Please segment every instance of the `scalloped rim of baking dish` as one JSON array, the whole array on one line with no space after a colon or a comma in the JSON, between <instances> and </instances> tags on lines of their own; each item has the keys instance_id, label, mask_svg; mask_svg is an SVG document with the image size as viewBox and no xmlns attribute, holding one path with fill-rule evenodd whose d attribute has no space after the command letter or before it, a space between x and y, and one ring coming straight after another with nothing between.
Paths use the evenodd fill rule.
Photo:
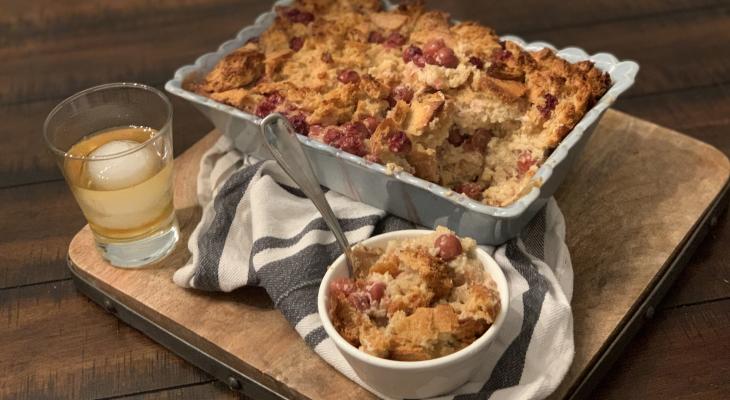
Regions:
<instances>
[{"instance_id":1,"label":"scalloped rim of baking dish","mask_svg":"<svg viewBox=\"0 0 730 400\"><path fill-rule=\"evenodd\" d=\"M571 63L587 60L592 61L599 69L610 74L612 82L611 87L562 140L532 178L533 188L510 205L503 207L487 205L434 183L424 180L404 171L388 173L385 166L369 161L302 135L297 135L303 144L378 173L389 175L406 183L423 189L473 211L496 217L509 218L519 216L532 205L540 196L544 183L548 181L553 174L554 168L566 158L569 152L582 137L590 126L597 122L601 115L620 95L632 86L639 69L638 63L628 60L619 61L615 56L609 53L598 53L590 55L581 48L569 47L558 49L549 43L538 41L527 43L522 38L512 35L502 35L501 39L514 41L526 50L531 51L547 48L556 51L557 55ZM198 57L194 63L183 66L175 70L174 78L165 83L165 90L194 103L204 105L259 125L262 118L184 89L183 84L187 77L195 75L200 76L227 54L240 47L249 39L258 35L270 25L274 17L274 6L291 4L291 0L275 1L271 11L260 14L253 25L246 26L232 39L225 42L214 52L210 52ZM394 7L388 2L384 2L386 8Z\"/></svg>"}]
</instances>

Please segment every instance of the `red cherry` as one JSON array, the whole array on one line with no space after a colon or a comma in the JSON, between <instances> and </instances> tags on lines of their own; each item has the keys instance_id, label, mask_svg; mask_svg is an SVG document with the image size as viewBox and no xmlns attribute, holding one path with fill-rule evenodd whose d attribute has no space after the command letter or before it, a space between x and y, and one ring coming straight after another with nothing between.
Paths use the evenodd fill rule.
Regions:
<instances>
[{"instance_id":1,"label":"red cherry","mask_svg":"<svg viewBox=\"0 0 730 400\"><path fill-rule=\"evenodd\" d=\"M536 160L532 156L532 154L528 151L522 151L518 157L517 166L518 174L521 176L530 170L532 166L536 164Z\"/></svg>"},{"instance_id":2,"label":"red cherry","mask_svg":"<svg viewBox=\"0 0 730 400\"><path fill-rule=\"evenodd\" d=\"M258 104L255 110L256 115L262 118L273 112L279 104L280 104L285 100L280 94L275 92L268 95Z\"/></svg>"},{"instance_id":3,"label":"red cherry","mask_svg":"<svg viewBox=\"0 0 730 400\"><path fill-rule=\"evenodd\" d=\"M456 147L460 146L464 141L464 137L461 133L459 129L456 125L453 125L450 129L448 139L447 139L449 143Z\"/></svg>"},{"instance_id":4,"label":"red cherry","mask_svg":"<svg viewBox=\"0 0 730 400\"><path fill-rule=\"evenodd\" d=\"M502 62L502 63L509 59L512 55L511 52L503 48L498 48L500 49L495 49L492 53L491 57L494 62Z\"/></svg>"},{"instance_id":5,"label":"red cherry","mask_svg":"<svg viewBox=\"0 0 730 400\"><path fill-rule=\"evenodd\" d=\"M417 56L421 56L423 53L421 49L420 48L413 45L409 46L403 50L402 57L404 62L407 63L411 61Z\"/></svg>"},{"instance_id":6,"label":"red cherry","mask_svg":"<svg viewBox=\"0 0 730 400\"><path fill-rule=\"evenodd\" d=\"M385 292L385 284L382 282L373 282L368 289L368 290L371 300L375 301L379 301L383 296Z\"/></svg>"},{"instance_id":7,"label":"red cherry","mask_svg":"<svg viewBox=\"0 0 730 400\"><path fill-rule=\"evenodd\" d=\"M344 278L338 278L330 282L330 295L334 296L339 293L341 293L346 296L347 296L355 290L355 283L351 279L342 277Z\"/></svg>"},{"instance_id":8,"label":"red cherry","mask_svg":"<svg viewBox=\"0 0 730 400\"><path fill-rule=\"evenodd\" d=\"M470 64L474 65L476 68L480 70L484 68L484 62L482 59L475 56L471 56L468 60Z\"/></svg>"},{"instance_id":9,"label":"red cherry","mask_svg":"<svg viewBox=\"0 0 730 400\"><path fill-rule=\"evenodd\" d=\"M344 84L355 83L359 82L360 78L358 73L355 71L351 69L347 69L340 72L338 76L338 80Z\"/></svg>"},{"instance_id":10,"label":"red cherry","mask_svg":"<svg viewBox=\"0 0 730 400\"><path fill-rule=\"evenodd\" d=\"M339 141L343 133L338 127L329 126L325 130L322 139L325 144L331 145L337 147L336 145Z\"/></svg>"},{"instance_id":11,"label":"red cherry","mask_svg":"<svg viewBox=\"0 0 730 400\"><path fill-rule=\"evenodd\" d=\"M456 236L452 234L442 234L436 238L434 245L439 251L438 256L443 260L448 262L454 259L459 256L462 252L462 248L460 240Z\"/></svg>"},{"instance_id":12,"label":"red cherry","mask_svg":"<svg viewBox=\"0 0 730 400\"><path fill-rule=\"evenodd\" d=\"M545 103L543 106L538 105L537 108L540 112L544 119L550 119L552 112L556 107L558 103L558 99L550 93L543 95Z\"/></svg>"},{"instance_id":13,"label":"red cherry","mask_svg":"<svg viewBox=\"0 0 730 400\"><path fill-rule=\"evenodd\" d=\"M391 97L396 100L401 100L407 103L410 103L412 99L414 94L412 89L405 85L398 85L392 89Z\"/></svg>"},{"instance_id":14,"label":"red cherry","mask_svg":"<svg viewBox=\"0 0 730 400\"><path fill-rule=\"evenodd\" d=\"M297 52L303 47L304 39L300 37L294 37L290 39L289 46L292 51Z\"/></svg>"},{"instance_id":15,"label":"red cherry","mask_svg":"<svg viewBox=\"0 0 730 400\"><path fill-rule=\"evenodd\" d=\"M440 49L446 46L442 39L432 39L424 45L423 52L424 50L424 54L433 54Z\"/></svg>"},{"instance_id":16,"label":"red cherry","mask_svg":"<svg viewBox=\"0 0 730 400\"><path fill-rule=\"evenodd\" d=\"M370 308L370 299L366 293L360 292L353 292L348 296L348 300L357 310L361 312L365 311Z\"/></svg>"},{"instance_id":17,"label":"red cherry","mask_svg":"<svg viewBox=\"0 0 730 400\"><path fill-rule=\"evenodd\" d=\"M368 37L368 42L373 43L381 43L385 42L385 38L381 33L376 31L371 31Z\"/></svg>"},{"instance_id":18,"label":"red cherry","mask_svg":"<svg viewBox=\"0 0 730 400\"><path fill-rule=\"evenodd\" d=\"M362 124L356 125L347 125L347 124L342 127L337 127L333 126L327 127L321 141L327 144L352 154L360 156L367 154L367 150L362 136L367 130Z\"/></svg>"},{"instance_id":19,"label":"red cherry","mask_svg":"<svg viewBox=\"0 0 730 400\"><path fill-rule=\"evenodd\" d=\"M361 122L348 122L343 125L343 128L346 135L354 135L359 136L363 138L367 138L370 137L371 133L367 127Z\"/></svg>"},{"instance_id":20,"label":"red cherry","mask_svg":"<svg viewBox=\"0 0 730 400\"><path fill-rule=\"evenodd\" d=\"M423 68L426 64L426 60L424 56L422 55L418 55L413 58L413 63L417 66L421 68Z\"/></svg>"},{"instance_id":21,"label":"red cherry","mask_svg":"<svg viewBox=\"0 0 730 400\"><path fill-rule=\"evenodd\" d=\"M456 186L454 188L455 191L475 200L480 200L482 196L483 188L482 186L476 183L471 182L467 182Z\"/></svg>"},{"instance_id":22,"label":"red cherry","mask_svg":"<svg viewBox=\"0 0 730 400\"><path fill-rule=\"evenodd\" d=\"M388 144L389 150L395 153L406 153L410 152L412 145L410 140L407 136L403 131L397 131L388 138Z\"/></svg>"},{"instance_id":23,"label":"red cherry","mask_svg":"<svg viewBox=\"0 0 730 400\"><path fill-rule=\"evenodd\" d=\"M341 139L338 147L344 151L361 157L367 154L367 150L363 141L362 137L358 135L354 135L346 134Z\"/></svg>"},{"instance_id":24,"label":"red cherry","mask_svg":"<svg viewBox=\"0 0 730 400\"><path fill-rule=\"evenodd\" d=\"M385 46L387 47L391 47L393 48L403 46L406 42L406 37L397 32L392 32L385 41Z\"/></svg>"},{"instance_id":25,"label":"red cherry","mask_svg":"<svg viewBox=\"0 0 730 400\"><path fill-rule=\"evenodd\" d=\"M486 151L488 143L493 137L492 132L488 130L483 128L479 128L468 138L464 146L465 151L477 151L483 153Z\"/></svg>"},{"instance_id":26,"label":"red cherry","mask_svg":"<svg viewBox=\"0 0 730 400\"><path fill-rule=\"evenodd\" d=\"M426 60L429 64L433 64L448 68L457 68L459 61L452 49L447 47L443 47L434 53L432 57L427 56L430 53L426 53Z\"/></svg>"},{"instance_id":27,"label":"red cherry","mask_svg":"<svg viewBox=\"0 0 730 400\"><path fill-rule=\"evenodd\" d=\"M295 132L305 135L309 135L309 125L306 120L306 116L301 113L297 113L292 115L287 115L286 117L294 129Z\"/></svg>"},{"instance_id":28,"label":"red cherry","mask_svg":"<svg viewBox=\"0 0 730 400\"><path fill-rule=\"evenodd\" d=\"M301 23L306 25L314 20L314 16L311 12L302 11L296 8L290 8L284 12L285 16L292 22L297 23Z\"/></svg>"}]
</instances>

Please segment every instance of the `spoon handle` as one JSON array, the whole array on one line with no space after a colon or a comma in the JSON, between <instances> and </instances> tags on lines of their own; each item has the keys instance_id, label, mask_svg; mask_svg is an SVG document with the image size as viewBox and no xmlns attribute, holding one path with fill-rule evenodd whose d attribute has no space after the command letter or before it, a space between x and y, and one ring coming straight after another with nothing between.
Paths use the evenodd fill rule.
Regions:
<instances>
[{"instance_id":1,"label":"spoon handle","mask_svg":"<svg viewBox=\"0 0 730 400\"><path fill-rule=\"evenodd\" d=\"M305 154L296 133L286 118L278 113L273 113L264 118L261 123L260 131L267 147L283 169L298 185L304 194L310 199L321 214L323 219L334 235L342 251L346 257L350 276L354 276L352 266L352 256L349 243L340 226L338 221L327 200L315 175L309 160Z\"/></svg>"}]
</instances>

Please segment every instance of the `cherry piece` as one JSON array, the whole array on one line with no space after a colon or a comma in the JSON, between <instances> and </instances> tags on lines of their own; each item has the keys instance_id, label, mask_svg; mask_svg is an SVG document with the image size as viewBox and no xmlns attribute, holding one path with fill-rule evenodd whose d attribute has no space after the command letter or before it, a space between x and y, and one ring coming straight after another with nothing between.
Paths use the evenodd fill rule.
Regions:
<instances>
[{"instance_id":1,"label":"cherry piece","mask_svg":"<svg viewBox=\"0 0 730 400\"><path fill-rule=\"evenodd\" d=\"M393 48L403 46L406 42L406 37L401 34L397 32L392 32L385 41L384 45L387 47L391 47Z\"/></svg>"},{"instance_id":2,"label":"cherry piece","mask_svg":"<svg viewBox=\"0 0 730 400\"><path fill-rule=\"evenodd\" d=\"M454 52L451 48L446 47L442 47L433 54L425 53L425 57L426 62L430 64L437 65L448 68L457 68L459 61Z\"/></svg>"},{"instance_id":3,"label":"cherry piece","mask_svg":"<svg viewBox=\"0 0 730 400\"><path fill-rule=\"evenodd\" d=\"M467 139L464 147L466 151L477 151L483 153L486 151L488 143L493 137L492 133L487 129L479 128L475 130L472 136Z\"/></svg>"},{"instance_id":4,"label":"cherry piece","mask_svg":"<svg viewBox=\"0 0 730 400\"><path fill-rule=\"evenodd\" d=\"M402 57L404 62L407 63L413 61L415 56L422 56L423 54L422 50L418 47L413 45L409 46L403 50Z\"/></svg>"},{"instance_id":5,"label":"cherry piece","mask_svg":"<svg viewBox=\"0 0 730 400\"><path fill-rule=\"evenodd\" d=\"M358 73L355 71L351 69L348 69L341 71L339 75L338 76L338 80L344 84L355 83L359 82L360 78Z\"/></svg>"},{"instance_id":6,"label":"cherry piece","mask_svg":"<svg viewBox=\"0 0 730 400\"><path fill-rule=\"evenodd\" d=\"M323 136L322 141L326 144L338 147L337 144L340 140L344 133L337 127L330 126L326 128Z\"/></svg>"},{"instance_id":7,"label":"cherry piece","mask_svg":"<svg viewBox=\"0 0 730 400\"><path fill-rule=\"evenodd\" d=\"M266 116L275 110L277 106L283 102L284 98L279 94L275 92L268 95L258 104L255 110L256 115L262 118Z\"/></svg>"},{"instance_id":8,"label":"cherry piece","mask_svg":"<svg viewBox=\"0 0 730 400\"><path fill-rule=\"evenodd\" d=\"M456 125L452 125L452 126L449 130L449 135L447 139L449 143L456 147L460 146L464 141L464 137L461 133L459 129Z\"/></svg>"},{"instance_id":9,"label":"cherry piece","mask_svg":"<svg viewBox=\"0 0 730 400\"><path fill-rule=\"evenodd\" d=\"M368 288L368 292L372 301L379 301L383 296L385 292L385 284L382 282L375 282Z\"/></svg>"},{"instance_id":10,"label":"cherry piece","mask_svg":"<svg viewBox=\"0 0 730 400\"><path fill-rule=\"evenodd\" d=\"M424 54L434 54L440 49L446 46L442 39L432 39L424 45L423 52L424 50Z\"/></svg>"},{"instance_id":11,"label":"cherry piece","mask_svg":"<svg viewBox=\"0 0 730 400\"><path fill-rule=\"evenodd\" d=\"M401 100L407 103L410 103L412 99L414 94L412 89L405 85L398 85L392 89L391 96L394 100Z\"/></svg>"},{"instance_id":12,"label":"cherry piece","mask_svg":"<svg viewBox=\"0 0 730 400\"><path fill-rule=\"evenodd\" d=\"M354 291L356 287L354 281L348 278L342 277L343 278L338 278L330 282L330 295L333 296L338 295L336 294L341 293L346 296L347 296Z\"/></svg>"},{"instance_id":13,"label":"cherry piece","mask_svg":"<svg viewBox=\"0 0 730 400\"><path fill-rule=\"evenodd\" d=\"M304 42L304 39L300 37L294 37L290 39L289 44L290 49L294 51L294 52L298 52L303 46Z\"/></svg>"},{"instance_id":14,"label":"cherry piece","mask_svg":"<svg viewBox=\"0 0 730 400\"><path fill-rule=\"evenodd\" d=\"M528 151L522 151L518 158L517 165L517 169L520 176L524 175L525 173L529 171L532 166L536 164L536 160L532 156L532 154Z\"/></svg>"},{"instance_id":15,"label":"cherry piece","mask_svg":"<svg viewBox=\"0 0 730 400\"><path fill-rule=\"evenodd\" d=\"M421 68L422 68L425 66L426 62L425 57L422 55L418 55L413 58L413 63L417 66Z\"/></svg>"},{"instance_id":16,"label":"cherry piece","mask_svg":"<svg viewBox=\"0 0 730 400\"><path fill-rule=\"evenodd\" d=\"M302 11L296 8L290 8L283 13L291 22L297 23L301 23L306 25L314 20L314 16L311 12Z\"/></svg>"},{"instance_id":17,"label":"cherry piece","mask_svg":"<svg viewBox=\"0 0 730 400\"><path fill-rule=\"evenodd\" d=\"M363 138L367 138L370 137L371 133L367 127L361 122L348 122L342 126L346 135L354 135L359 136Z\"/></svg>"},{"instance_id":18,"label":"cherry piece","mask_svg":"<svg viewBox=\"0 0 730 400\"><path fill-rule=\"evenodd\" d=\"M558 99L550 93L544 95L545 104L542 106L538 105L537 108L540 112L544 119L550 119L552 112L556 107L558 103Z\"/></svg>"},{"instance_id":19,"label":"cherry piece","mask_svg":"<svg viewBox=\"0 0 730 400\"><path fill-rule=\"evenodd\" d=\"M294 131L303 135L308 135L310 129L309 125L306 120L306 116L301 113L297 113L292 115L287 115L286 117L294 129Z\"/></svg>"},{"instance_id":20,"label":"cherry piece","mask_svg":"<svg viewBox=\"0 0 730 400\"><path fill-rule=\"evenodd\" d=\"M362 137L356 134L344 134L340 139L337 147L351 154L362 157L367 154L367 150Z\"/></svg>"},{"instance_id":21,"label":"cherry piece","mask_svg":"<svg viewBox=\"0 0 730 400\"><path fill-rule=\"evenodd\" d=\"M309 137L317 138L321 140L323 140L324 129L321 125L315 124L316 125L311 125L309 128Z\"/></svg>"},{"instance_id":22,"label":"cherry piece","mask_svg":"<svg viewBox=\"0 0 730 400\"><path fill-rule=\"evenodd\" d=\"M438 255L441 259L447 262L452 260L459 256L462 252L462 248L460 240L456 236L452 234L442 234L436 238L434 245L439 250Z\"/></svg>"},{"instance_id":23,"label":"cherry piece","mask_svg":"<svg viewBox=\"0 0 730 400\"><path fill-rule=\"evenodd\" d=\"M406 153L410 152L412 145L410 140L407 136L403 131L397 131L388 138L388 149L394 153Z\"/></svg>"},{"instance_id":24,"label":"cherry piece","mask_svg":"<svg viewBox=\"0 0 730 400\"><path fill-rule=\"evenodd\" d=\"M472 182L468 182L456 186L454 189L456 192L461 193L472 199L476 200L480 200L482 196L483 187L476 183Z\"/></svg>"},{"instance_id":25,"label":"cherry piece","mask_svg":"<svg viewBox=\"0 0 730 400\"><path fill-rule=\"evenodd\" d=\"M371 31L369 34L368 38L368 42L373 43L381 43L385 42L386 38L379 32L375 31Z\"/></svg>"},{"instance_id":26,"label":"cherry piece","mask_svg":"<svg viewBox=\"0 0 730 400\"><path fill-rule=\"evenodd\" d=\"M512 57L512 53L509 51L503 48L498 48L500 49L495 49L492 53L491 57L493 61L498 62L504 62Z\"/></svg>"},{"instance_id":27,"label":"cherry piece","mask_svg":"<svg viewBox=\"0 0 730 400\"><path fill-rule=\"evenodd\" d=\"M370 299L366 293L360 292L353 292L348 295L348 300L357 310L361 312L365 311L370 308Z\"/></svg>"},{"instance_id":28,"label":"cherry piece","mask_svg":"<svg viewBox=\"0 0 730 400\"><path fill-rule=\"evenodd\" d=\"M468 60L468 62L476 67L477 69L482 70L484 67L484 61L480 58L475 56L471 56Z\"/></svg>"}]
</instances>

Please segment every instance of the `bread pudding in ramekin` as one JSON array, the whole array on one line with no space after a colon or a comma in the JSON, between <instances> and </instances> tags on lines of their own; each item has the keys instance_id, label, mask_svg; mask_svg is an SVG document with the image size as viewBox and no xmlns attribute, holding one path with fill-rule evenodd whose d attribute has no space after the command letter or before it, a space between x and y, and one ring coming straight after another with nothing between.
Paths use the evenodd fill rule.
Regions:
<instances>
[{"instance_id":1,"label":"bread pudding in ramekin","mask_svg":"<svg viewBox=\"0 0 730 400\"><path fill-rule=\"evenodd\" d=\"M500 299L495 283L475 254L476 244L471 238L460 238L446 228L439 227L432 234L401 240L390 241L384 248L359 245L352 248L357 268L357 278L338 278L329 284L329 312L334 328L352 345L369 354L394 360L411 361L432 359L453 353L470 344L479 337L492 325L500 310Z\"/></svg>"}]
</instances>

